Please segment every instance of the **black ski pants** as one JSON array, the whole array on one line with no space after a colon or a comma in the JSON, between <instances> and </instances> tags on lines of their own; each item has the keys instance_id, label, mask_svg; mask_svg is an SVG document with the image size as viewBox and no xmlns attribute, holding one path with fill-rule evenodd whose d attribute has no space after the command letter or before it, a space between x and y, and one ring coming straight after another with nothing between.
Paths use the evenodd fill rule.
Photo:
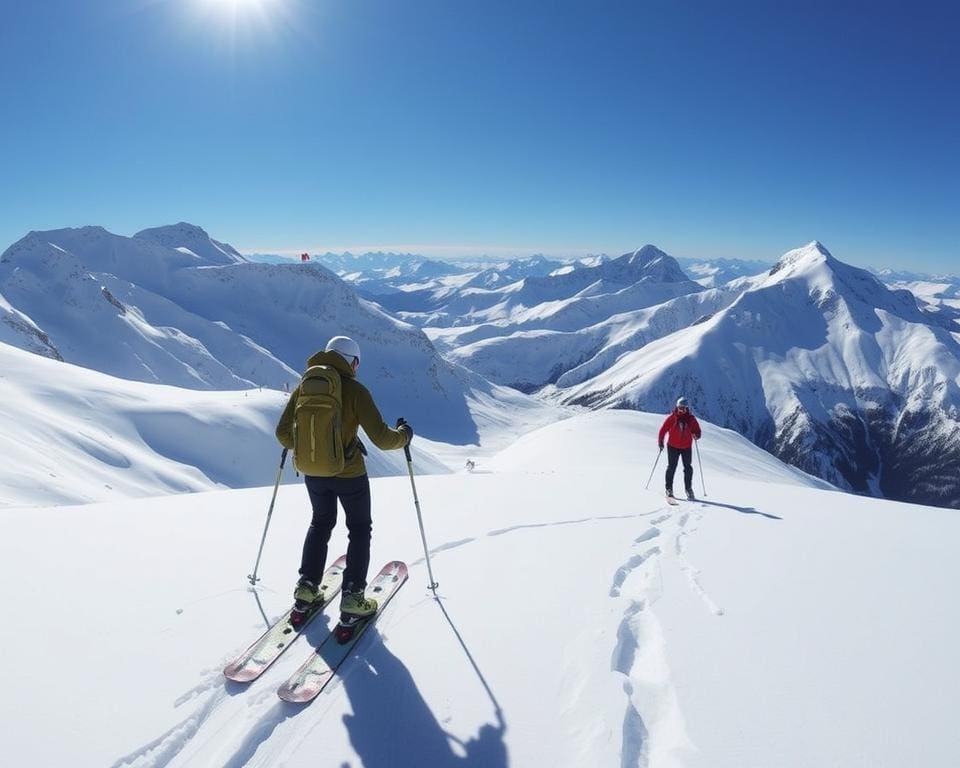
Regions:
<instances>
[{"instance_id":1,"label":"black ski pants","mask_svg":"<svg viewBox=\"0 0 960 768\"><path fill-rule=\"evenodd\" d=\"M678 465L678 461L682 458L683 463L684 487L687 492L692 490L693 469L692 462L692 448L681 449L668 445L667 447L668 459L665 480L666 491L672 492L675 473Z\"/></svg>"},{"instance_id":2,"label":"black ski pants","mask_svg":"<svg viewBox=\"0 0 960 768\"><path fill-rule=\"evenodd\" d=\"M344 572L343 591L362 591L365 587L369 564L372 527L370 486L368 475L352 478L305 476L305 482L312 507L312 519L305 538L299 574L319 584L326 565L328 545L332 531L337 522L337 501L343 506L348 533L347 564Z\"/></svg>"}]
</instances>

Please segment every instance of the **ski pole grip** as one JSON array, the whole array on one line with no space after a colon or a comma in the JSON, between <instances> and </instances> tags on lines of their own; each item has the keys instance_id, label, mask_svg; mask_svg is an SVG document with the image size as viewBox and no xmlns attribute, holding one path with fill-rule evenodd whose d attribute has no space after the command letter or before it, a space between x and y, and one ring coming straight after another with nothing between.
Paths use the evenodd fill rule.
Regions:
<instances>
[{"instance_id":1,"label":"ski pole grip","mask_svg":"<svg viewBox=\"0 0 960 768\"><path fill-rule=\"evenodd\" d=\"M287 456L288 452L288 448L283 448L281 456L280 465L280 469L282 470L284 466Z\"/></svg>"},{"instance_id":2,"label":"ski pole grip","mask_svg":"<svg viewBox=\"0 0 960 768\"><path fill-rule=\"evenodd\" d=\"M408 441L403 448L407 462L409 463L412 462L412 458L410 449ZM398 417L396 424L396 428L400 429L399 428L407 424L407 423L403 417Z\"/></svg>"}]
</instances>

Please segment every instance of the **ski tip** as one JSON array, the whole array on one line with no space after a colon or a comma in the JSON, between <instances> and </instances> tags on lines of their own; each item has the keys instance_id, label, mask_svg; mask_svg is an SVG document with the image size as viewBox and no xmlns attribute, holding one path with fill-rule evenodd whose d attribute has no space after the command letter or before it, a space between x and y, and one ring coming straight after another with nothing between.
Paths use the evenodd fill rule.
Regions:
<instances>
[{"instance_id":1,"label":"ski tip","mask_svg":"<svg viewBox=\"0 0 960 768\"><path fill-rule=\"evenodd\" d=\"M257 671L242 666L238 667L231 665L223 669L223 674L226 679L238 683L246 683L255 679L258 675Z\"/></svg>"},{"instance_id":2,"label":"ski tip","mask_svg":"<svg viewBox=\"0 0 960 768\"><path fill-rule=\"evenodd\" d=\"M280 699L291 704L306 704L312 701L317 695L310 689L302 686L295 690L284 687L278 689L277 694Z\"/></svg>"},{"instance_id":3,"label":"ski tip","mask_svg":"<svg viewBox=\"0 0 960 768\"><path fill-rule=\"evenodd\" d=\"M395 561L391 561L386 564L381 571L383 573L391 573L397 577L402 579L406 579L408 575L408 567L406 563L402 561L396 560Z\"/></svg>"}]
</instances>

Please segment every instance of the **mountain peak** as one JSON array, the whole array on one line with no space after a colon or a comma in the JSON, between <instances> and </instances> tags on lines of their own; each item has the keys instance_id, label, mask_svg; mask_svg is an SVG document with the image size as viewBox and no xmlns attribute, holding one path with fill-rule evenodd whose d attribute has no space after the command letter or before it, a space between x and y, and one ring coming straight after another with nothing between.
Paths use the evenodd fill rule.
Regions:
<instances>
[{"instance_id":1,"label":"mountain peak","mask_svg":"<svg viewBox=\"0 0 960 768\"><path fill-rule=\"evenodd\" d=\"M159 226L142 230L133 236L139 238L154 239L165 236L170 237L194 237L209 238L209 234L202 228L196 225L182 221L175 224Z\"/></svg>"},{"instance_id":2,"label":"mountain peak","mask_svg":"<svg viewBox=\"0 0 960 768\"><path fill-rule=\"evenodd\" d=\"M201 227L182 221L175 224L145 229L135 234L134 239L145 241L167 247L189 252L197 257L216 264L242 263L247 260L230 245L216 241Z\"/></svg>"},{"instance_id":3,"label":"mountain peak","mask_svg":"<svg viewBox=\"0 0 960 768\"><path fill-rule=\"evenodd\" d=\"M867 270L846 263L837 259L818 241L813 241L805 246L785 253L758 285L777 286L790 282L800 284L823 312L834 308L841 300L855 316L855 321L859 327L876 330L877 324L876 310L881 309L904 320L915 323L928 324L931 320L923 316L913 295L905 290L892 290Z\"/></svg>"},{"instance_id":4,"label":"mountain peak","mask_svg":"<svg viewBox=\"0 0 960 768\"><path fill-rule=\"evenodd\" d=\"M644 264L652 262L659 258L670 257L664 252L652 244L646 244L631 253L624 254L625 257L629 257L632 261Z\"/></svg>"},{"instance_id":5,"label":"mountain peak","mask_svg":"<svg viewBox=\"0 0 960 768\"><path fill-rule=\"evenodd\" d=\"M799 248L789 251L783 255L771 269L768 274L771 275L780 274L784 276L817 267L821 265L835 263L835 259L825 246L815 240Z\"/></svg>"},{"instance_id":6,"label":"mountain peak","mask_svg":"<svg viewBox=\"0 0 960 768\"><path fill-rule=\"evenodd\" d=\"M598 268L604 271L604 275L625 272L631 276L631 282L644 279L662 283L685 282L689 280L675 259L652 244L647 244L634 251L626 253L612 261L601 264Z\"/></svg>"}]
</instances>

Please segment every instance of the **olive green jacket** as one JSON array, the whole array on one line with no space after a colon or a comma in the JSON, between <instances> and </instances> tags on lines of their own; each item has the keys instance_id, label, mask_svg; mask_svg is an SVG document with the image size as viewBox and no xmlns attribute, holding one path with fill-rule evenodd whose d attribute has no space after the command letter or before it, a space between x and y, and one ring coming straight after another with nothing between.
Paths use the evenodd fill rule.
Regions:
<instances>
[{"instance_id":1,"label":"olive green jacket","mask_svg":"<svg viewBox=\"0 0 960 768\"><path fill-rule=\"evenodd\" d=\"M345 467L338 477L352 478L367 474L363 454L359 449L358 428L362 426L366 434L377 447L383 450L399 449L405 446L407 438L403 432L390 428L384 421L367 388L356 379L352 368L338 352L318 352L308 359L307 366L331 365L340 373L342 384L342 433L345 449ZM294 446L293 428L295 408L300 386L293 390L276 429L277 440L286 448L292 450Z\"/></svg>"}]
</instances>

